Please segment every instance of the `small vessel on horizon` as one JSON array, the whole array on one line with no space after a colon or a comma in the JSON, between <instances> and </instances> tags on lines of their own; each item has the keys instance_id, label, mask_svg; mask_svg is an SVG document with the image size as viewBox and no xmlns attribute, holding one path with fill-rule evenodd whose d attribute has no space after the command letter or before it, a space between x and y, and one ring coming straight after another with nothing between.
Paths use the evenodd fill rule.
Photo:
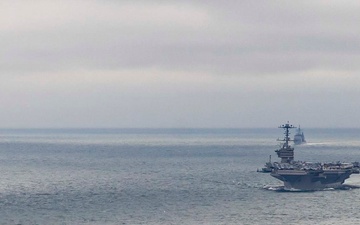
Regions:
<instances>
[{"instance_id":1,"label":"small vessel on horizon","mask_svg":"<svg viewBox=\"0 0 360 225\"><path fill-rule=\"evenodd\" d=\"M303 132L300 127L300 124L299 126L296 130L296 135L295 133L293 141L295 145L298 145L306 143L305 137Z\"/></svg>"},{"instance_id":2,"label":"small vessel on horizon","mask_svg":"<svg viewBox=\"0 0 360 225\"><path fill-rule=\"evenodd\" d=\"M351 174L359 174L359 162L350 163L340 162L323 163L319 162L314 163L302 161L294 161L294 148L288 143L292 141L289 136L289 129L297 128L287 122L286 124L278 127L285 130L285 136L283 140L278 140L283 142L280 148L275 151L281 160L280 162L267 162L260 172L266 172L270 171L271 176L284 182L284 190L298 190L305 191L322 190L326 188L341 188L345 180L350 177Z\"/></svg>"}]
</instances>

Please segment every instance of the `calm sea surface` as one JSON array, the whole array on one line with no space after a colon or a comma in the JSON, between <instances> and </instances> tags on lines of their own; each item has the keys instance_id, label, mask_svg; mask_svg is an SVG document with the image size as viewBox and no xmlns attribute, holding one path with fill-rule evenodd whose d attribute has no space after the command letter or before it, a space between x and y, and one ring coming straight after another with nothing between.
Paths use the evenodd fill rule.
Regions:
<instances>
[{"instance_id":1,"label":"calm sea surface","mask_svg":"<svg viewBox=\"0 0 360 225\"><path fill-rule=\"evenodd\" d=\"M359 206L360 192L360 175L353 175L346 181L355 187L345 190L331 190L311 192L280 192L263 188L282 185L279 181L266 174L255 172L267 161L270 154L277 160L274 151L278 146L276 139L282 137L283 131L279 129L84 129L76 130L0 130L0 224L205 224L360 224ZM296 160L317 161L360 161L360 129L304 129L308 144L294 148Z\"/></svg>"}]
</instances>

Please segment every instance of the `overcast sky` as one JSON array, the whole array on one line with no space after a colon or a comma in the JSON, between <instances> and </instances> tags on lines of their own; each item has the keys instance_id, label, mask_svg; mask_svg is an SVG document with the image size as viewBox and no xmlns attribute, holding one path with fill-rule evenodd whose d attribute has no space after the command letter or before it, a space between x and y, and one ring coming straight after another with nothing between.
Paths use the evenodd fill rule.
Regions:
<instances>
[{"instance_id":1,"label":"overcast sky","mask_svg":"<svg viewBox=\"0 0 360 225\"><path fill-rule=\"evenodd\" d=\"M37 0L33 1L13 0L0 1L0 127L6 128L119 127L275 127L287 121L303 127L360 127L360 1L320 0L299 1L251 0L204 1L188 0Z\"/></svg>"}]
</instances>

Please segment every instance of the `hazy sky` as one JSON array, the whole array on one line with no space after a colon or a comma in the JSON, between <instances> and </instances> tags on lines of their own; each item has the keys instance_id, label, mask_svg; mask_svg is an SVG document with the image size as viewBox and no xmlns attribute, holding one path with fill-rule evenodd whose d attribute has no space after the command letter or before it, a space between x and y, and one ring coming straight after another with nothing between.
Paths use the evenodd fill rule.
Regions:
<instances>
[{"instance_id":1,"label":"hazy sky","mask_svg":"<svg viewBox=\"0 0 360 225\"><path fill-rule=\"evenodd\" d=\"M32 1L14 0L2 0L0 4L0 128L63 127L275 127L287 121L307 127L360 127L360 1L320 0L299 1L245 0L201 0L137 0L36 0Z\"/></svg>"}]
</instances>

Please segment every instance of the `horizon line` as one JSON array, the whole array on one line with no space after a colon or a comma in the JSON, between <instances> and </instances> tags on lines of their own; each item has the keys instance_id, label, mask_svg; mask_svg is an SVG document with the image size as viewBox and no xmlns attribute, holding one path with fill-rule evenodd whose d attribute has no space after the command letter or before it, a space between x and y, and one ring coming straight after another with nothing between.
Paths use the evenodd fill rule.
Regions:
<instances>
[{"instance_id":1,"label":"horizon line","mask_svg":"<svg viewBox=\"0 0 360 225\"><path fill-rule=\"evenodd\" d=\"M71 129L75 130L80 129L86 130L97 129L103 129L114 130L119 129L117 130L124 129L145 129L149 130L170 129L186 129L190 130L201 129L215 129L213 130L220 129L276 129L280 127L0 127L0 130L50 130L50 129L54 130ZM310 129L360 129L360 127L341 127L337 126L335 127L308 127L304 128L302 127L303 130ZM294 127L297 128L299 127Z\"/></svg>"}]
</instances>

